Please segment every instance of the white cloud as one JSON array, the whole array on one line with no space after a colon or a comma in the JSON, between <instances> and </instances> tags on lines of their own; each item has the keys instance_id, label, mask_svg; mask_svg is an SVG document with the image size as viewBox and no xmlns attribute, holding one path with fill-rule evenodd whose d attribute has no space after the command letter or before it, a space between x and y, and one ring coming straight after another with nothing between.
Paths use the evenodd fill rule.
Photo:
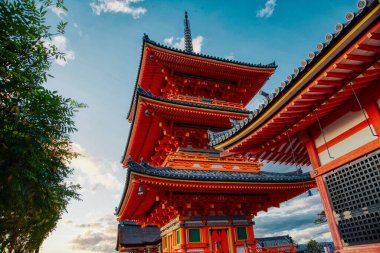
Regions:
<instances>
[{"instance_id":1,"label":"white cloud","mask_svg":"<svg viewBox=\"0 0 380 253\"><path fill-rule=\"evenodd\" d=\"M256 222L255 231L257 237L268 237L289 234L293 239L299 243L306 243L311 239L319 241L332 241L327 223L315 225L313 221L317 218L317 214L324 210L319 195L314 188L313 192L315 194L307 198L305 193L282 204L280 208L271 208L266 212L260 212L255 219Z\"/></svg>"},{"instance_id":2,"label":"white cloud","mask_svg":"<svg viewBox=\"0 0 380 253\"><path fill-rule=\"evenodd\" d=\"M91 223L74 224L73 221L70 225L76 228L85 229L73 239L70 242L72 249L77 250L81 250L93 252L113 252L115 247L117 235L117 226L116 217L113 215L109 214L93 220L95 221Z\"/></svg>"},{"instance_id":3,"label":"white cloud","mask_svg":"<svg viewBox=\"0 0 380 253\"><path fill-rule=\"evenodd\" d=\"M52 37L51 44L56 46L59 52L63 53L65 54L64 58L66 59L55 59L55 63L61 66L65 66L68 62L75 59L75 55L74 51L68 49L67 42L67 38L63 35L57 35Z\"/></svg>"},{"instance_id":4,"label":"white cloud","mask_svg":"<svg viewBox=\"0 0 380 253\"><path fill-rule=\"evenodd\" d=\"M122 189L122 185L119 180L116 176L117 172L120 168L117 162L112 163L98 160L88 154L81 146L77 144L73 144L74 151L82 155L71 161L73 162L69 165L75 169L75 181L81 185L84 190L89 190L95 192L100 186L108 190L120 191Z\"/></svg>"},{"instance_id":5,"label":"white cloud","mask_svg":"<svg viewBox=\"0 0 380 253\"><path fill-rule=\"evenodd\" d=\"M257 17L271 17L274 11L276 4L276 0L267 0L264 8L257 11Z\"/></svg>"},{"instance_id":6,"label":"white cloud","mask_svg":"<svg viewBox=\"0 0 380 253\"><path fill-rule=\"evenodd\" d=\"M225 59L229 60L233 60L234 59L234 55L235 54L231 53L223 58L225 58Z\"/></svg>"},{"instance_id":7,"label":"white cloud","mask_svg":"<svg viewBox=\"0 0 380 253\"><path fill-rule=\"evenodd\" d=\"M82 37L83 35L83 33L81 29L77 23L73 23L74 28L76 29L79 36Z\"/></svg>"},{"instance_id":8,"label":"white cloud","mask_svg":"<svg viewBox=\"0 0 380 253\"><path fill-rule=\"evenodd\" d=\"M172 37L166 38L164 39L164 43L170 45L172 45L174 40L174 36L170 36Z\"/></svg>"},{"instance_id":9,"label":"white cloud","mask_svg":"<svg viewBox=\"0 0 380 253\"><path fill-rule=\"evenodd\" d=\"M62 8L60 8L53 6L55 7L51 7L52 12L56 14L59 18L62 18L62 16L67 16L67 12Z\"/></svg>"},{"instance_id":10,"label":"white cloud","mask_svg":"<svg viewBox=\"0 0 380 253\"><path fill-rule=\"evenodd\" d=\"M183 50L185 49L185 42L184 37L178 37L174 38L173 36L169 37L164 39L164 43L170 46ZM193 49L195 53L200 53L201 51L204 39L204 37L200 35L199 35L192 39Z\"/></svg>"},{"instance_id":11,"label":"white cloud","mask_svg":"<svg viewBox=\"0 0 380 253\"><path fill-rule=\"evenodd\" d=\"M94 1L90 3L90 5L93 11L96 15L100 15L102 12L107 13L107 12L120 13L131 14L134 19L138 19L139 18L146 13L147 9L143 7L138 7L132 6L133 4L142 2L144 0L94 0Z\"/></svg>"},{"instance_id":12,"label":"white cloud","mask_svg":"<svg viewBox=\"0 0 380 253\"><path fill-rule=\"evenodd\" d=\"M204 37L199 35L200 36L195 37L192 42L193 46L193 49L195 53L199 53L201 52L201 48L203 43Z\"/></svg>"}]
</instances>

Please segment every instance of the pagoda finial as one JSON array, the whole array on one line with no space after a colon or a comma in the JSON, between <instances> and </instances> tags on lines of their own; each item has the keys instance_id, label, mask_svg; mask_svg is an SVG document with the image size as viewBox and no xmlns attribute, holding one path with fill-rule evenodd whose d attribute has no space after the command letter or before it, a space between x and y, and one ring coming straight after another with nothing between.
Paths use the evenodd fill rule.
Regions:
<instances>
[{"instance_id":1,"label":"pagoda finial","mask_svg":"<svg viewBox=\"0 0 380 253\"><path fill-rule=\"evenodd\" d=\"M187 11L185 11L185 15L184 26L185 24L184 31L185 49L186 52L189 53L193 53L192 36L191 37L190 23L188 19L188 15Z\"/></svg>"}]
</instances>

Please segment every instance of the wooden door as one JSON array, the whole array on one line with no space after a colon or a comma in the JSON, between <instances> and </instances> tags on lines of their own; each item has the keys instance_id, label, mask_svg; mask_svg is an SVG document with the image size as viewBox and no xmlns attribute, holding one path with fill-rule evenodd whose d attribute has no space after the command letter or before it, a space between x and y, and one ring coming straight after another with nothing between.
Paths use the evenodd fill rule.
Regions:
<instances>
[{"instance_id":1,"label":"wooden door","mask_svg":"<svg viewBox=\"0 0 380 253\"><path fill-rule=\"evenodd\" d=\"M211 246L212 250L210 250L214 253L230 253L229 248L228 230L227 228L225 229L210 229L211 239Z\"/></svg>"}]
</instances>

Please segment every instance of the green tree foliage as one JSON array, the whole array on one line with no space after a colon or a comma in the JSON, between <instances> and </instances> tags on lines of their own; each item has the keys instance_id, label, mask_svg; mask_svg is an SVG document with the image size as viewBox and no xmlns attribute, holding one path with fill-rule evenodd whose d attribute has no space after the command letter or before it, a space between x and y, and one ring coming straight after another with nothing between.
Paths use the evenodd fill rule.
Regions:
<instances>
[{"instance_id":1,"label":"green tree foliage","mask_svg":"<svg viewBox=\"0 0 380 253\"><path fill-rule=\"evenodd\" d=\"M76 131L73 120L75 112L84 105L73 100L64 98L55 92L47 89L43 86L47 79L52 60L65 57L58 49L48 43L54 35L63 34L65 27L64 21L59 23L54 34L45 17L49 7L55 6L64 8L62 0L4 0L0 0L0 179L0 252L38 252L39 248L43 241L56 226L58 221L71 199L80 199L77 191L80 186L66 182L73 171L69 166L69 161L77 155L72 149L69 135Z\"/></svg>"},{"instance_id":2,"label":"green tree foliage","mask_svg":"<svg viewBox=\"0 0 380 253\"><path fill-rule=\"evenodd\" d=\"M321 251L318 247L318 242L314 240L311 240L307 243L306 248L308 253L321 253Z\"/></svg>"}]
</instances>

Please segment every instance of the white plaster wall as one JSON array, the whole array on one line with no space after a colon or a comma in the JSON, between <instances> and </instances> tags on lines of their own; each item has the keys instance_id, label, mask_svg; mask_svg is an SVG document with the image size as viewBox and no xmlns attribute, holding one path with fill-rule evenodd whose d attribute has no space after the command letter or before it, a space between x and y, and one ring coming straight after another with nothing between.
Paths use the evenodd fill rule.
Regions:
<instances>
[{"instance_id":1,"label":"white plaster wall","mask_svg":"<svg viewBox=\"0 0 380 253\"><path fill-rule=\"evenodd\" d=\"M365 120L365 118L361 110L357 112L349 112L338 119L328 126L324 128L324 132L326 139L327 142L341 134L346 131L355 126L364 120ZM323 145L324 141L322 133L315 140L315 144L317 148Z\"/></svg>"},{"instance_id":2,"label":"white plaster wall","mask_svg":"<svg viewBox=\"0 0 380 253\"><path fill-rule=\"evenodd\" d=\"M358 132L345 139L333 146L329 147L330 153L334 158L335 159L344 155L351 151L372 141L376 139L377 137L372 135L371 131L370 131L369 127L365 127L365 128ZM322 165L323 165L334 160L330 158L327 150L322 151L324 152L319 153L319 156L321 164Z\"/></svg>"}]
</instances>

